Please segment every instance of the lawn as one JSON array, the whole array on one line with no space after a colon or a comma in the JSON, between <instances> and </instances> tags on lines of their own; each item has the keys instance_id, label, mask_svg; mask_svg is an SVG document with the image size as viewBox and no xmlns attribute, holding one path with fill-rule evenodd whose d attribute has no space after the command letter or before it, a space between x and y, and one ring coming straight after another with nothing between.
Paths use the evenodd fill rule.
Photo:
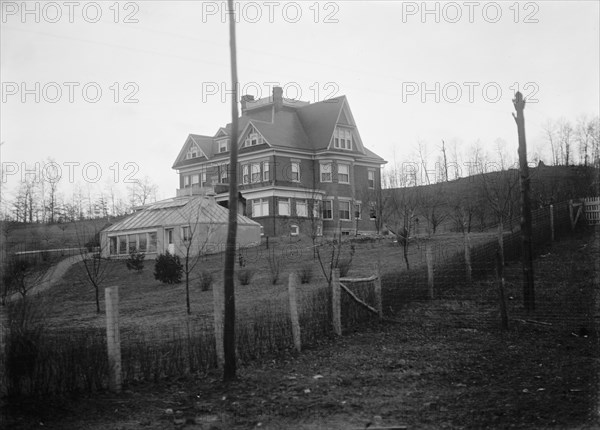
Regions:
<instances>
[{"instance_id":1,"label":"lawn","mask_svg":"<svg viewBox=\"0 0 600 430\"><path fill-rule=\"evenodd\" d=\"M521 265L512 261L505 267L510 325L508 332L500 329L495 281L491 277L463 286L461 297L409 303L393 316L395 322L377 323L346 330L342 338L329 339L298 354L287 352L242 366L237 381L223 384L217 370L199 373L196 377L163 379L157 383L133 383L120 395L101 393L73 400L45 399L44 406L21 404L7 423L15 428L43 427L54 429L174 429L172 409L188 423L178 428L194 429L207 428L193 422L211 422L216 429L346 429L405 425L409 428L518 428L525 429L560 428L598 428L598 321L598 262L600 258L600 232L584 231L541 249L535 262L536 310L528 315L522 308ZM381 259L390 258L391 252L382 252Z\"/></svg>"}]
</instances>

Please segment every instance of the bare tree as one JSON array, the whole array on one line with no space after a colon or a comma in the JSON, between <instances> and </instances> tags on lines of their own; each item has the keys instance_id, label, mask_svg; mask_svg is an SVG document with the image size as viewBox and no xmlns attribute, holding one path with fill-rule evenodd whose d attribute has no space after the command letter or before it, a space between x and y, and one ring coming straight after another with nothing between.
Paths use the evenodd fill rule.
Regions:
<instances>
[{"instance_id":1,"label":"bare tree","mask_svg":"<svg viewBox=\"0 0 600 430\"><path fill-rule=\"evenodd\" d=\"M417 194L418 212L427 222L427 232L429 236L433 235L437 232L437 228L447 219L449 215L445 196L443 183L436 186L428 187Z\"/></svg>"},{"instance_id":2,"label":"bare tree","mask_svg":"<svg viewBox=\"0 0 600 430\"><path fill-rule=\"evenodd\" d=\"M100 239L100 229L96 226L86 229L85 227L74 225L77 237L78 245L82 263L82 274L84 278L94 289L96 308L96 312L100 314L100 308L99 295L100 289L108 274L107 269L110 263L108 258L101 256L107 254L103 251Z\"/></svg>"},{"instance_id":3,"label":"bare tree","mask_svg":"<svg viewBox=\"0 0 600 430\"><path fill-rule=\"evenodd\" d=\"M418 204L415 190L408 188L387 189L387 200L385 204L386 213L385 217L387 229L395 235L399 244L402 248L403 252L403 256L407 270L411 270L408 258L408 252L411 239L411 235L415 224L415 217Z\"/></svg>"},{"instance_id":4,"label":"bare tree","mask_svg":"<svg viewBox=\"0 0 600 430\"><path fill-rule=\"evenodd\" d=\"M561 150L561 157L565 165L570 165L573 161L571 157L572 147L573 132L573 128L570 122L564 118L559 121L558 129L559 143Z\"/></svg>"},{"instance_id":5,"label":"bare tree","mask_svg":"<svg viewBox=\"0 0 600 430\"><path fill-rule=\"evenodd\" d=\"M556 134L556 125L552 120L548 119L544 124L542 128L548 142L550 146L552 158L552 165L559 165L559 155L558 144Z\"/></svg>"}]
</instances>

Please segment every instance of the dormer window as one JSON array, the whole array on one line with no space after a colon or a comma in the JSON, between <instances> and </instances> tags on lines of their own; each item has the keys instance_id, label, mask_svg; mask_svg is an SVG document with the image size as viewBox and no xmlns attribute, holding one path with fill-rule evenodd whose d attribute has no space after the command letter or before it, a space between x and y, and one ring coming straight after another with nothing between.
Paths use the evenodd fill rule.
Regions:
<instances>
[{"instance_id":1,"label":"dormer window","mask_svg":"<svg viewBox=\"0 0 600 430\"><path fill-rule=\"evenodd\" d=\"M228 151L228 142L230 142L226 139L227 140L222 140L218 142L218 153L223 153Z\"/></svg>"},{"instance_id":2,"label":"dormer window","mask_svg":"<svg viewBox=\"0 0 600 430\"><path fill-rule=\"evenodd\" d=\"M334 148L339 149L348 150L352 150L352 133L350 129L340 127L336 127L334 134Z\"/></svg>"},{"instance_id":3,"label":"dormer window","mask_svg":"<svg viewBox=\"0 0 600 430\"><path fill-rule=\"evenodd\" d=\"M191 145L186 154L186 157L184 158L189 159L196 158L200 156L200 151L197 145L195 143Z\"/></svg>"},{"instance_id":4,"label":"dormer window","mask_svg":"<svg viewBox=\"0 0 600 430\"><path fill-rule=\"evenodd\" d=\"M244 147L248 147L253 146L264 144L264 138L253 128L252 127L244 143Z\"/></svg>"}]
</instances>

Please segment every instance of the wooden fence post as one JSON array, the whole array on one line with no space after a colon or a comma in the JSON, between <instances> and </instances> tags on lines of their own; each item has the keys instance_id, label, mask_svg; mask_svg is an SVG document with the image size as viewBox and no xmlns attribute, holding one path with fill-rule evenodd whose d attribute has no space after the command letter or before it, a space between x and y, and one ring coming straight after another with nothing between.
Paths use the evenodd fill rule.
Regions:
<instances>
[{"instance_id":1,"label":"wooden fence post","mask_svg":"<svg viewBox=\"0 0 600 430\"><path fill-rule=\"evenodd\" d=\"M298 279L297 274L293 272L289 274L288 290L290 309L290 315L292 327L292 333L295 349L299 352L301 352L301 334L299 320L298 310L296 288L297 290Z\"/></svg>"},{"instance_id":2,"label":"wooden fence post","mask_svg":"<svg viewBox=\"0 0 600 430\"><path fill-rule=\"evenodd\" d=\"M341 323L341 297L340 276L340 272L337 268L333 270L332 277L332 319L334 331L336 335L341 336L342 332Z\"/></svg>"},{"instance_id":3,"label":"wooden fence post","mask_svg":"<svg viewBox=\"0 0 600 430\"><path fill-rule=\"evenodd\" d=\"M109 390L117 393L121 391L122 384L121 365L121 352L120 343L119 320L119 303L118 286L106 287L105 292L106 320L107 328L107 342L109 373Z\"/></svg>"},{"instance_id":4,"label":"wooden fence post","mask_svg":"<svg viewBox=\"0 0 600 430\"><path fill-rule=\"evenodd\" d=\"M223 326L224 321L223 317L224 313L224 302L223 295L221 292L222 284L218 283L214 283L213 288L213 307L214 323L215 343L215 347L217 363L218 368L223 368L224 360L224 349Z\"/></svg>"},{"instance_id":5,"label":"wooden fence post","mask_svg":"<svg viewBox=\"0 0 600 430\"><path fill-rule=\"evenodd\" d=\"M472 280L472 275L471 254L471 250L470 235L466 230L464 236L464 251L465 259L466 277L467 285L471 286Z\"/></svg>"},{"instance_id":6,"label":"wooden fence post","mask_svg":"<svg viewBox=\"0 0 600 430\"><path fill-rule=\"evenodd\" d=\"M374 286L375 291L376 309L381 320L383 317L382 295L381 276L379 263L376 266Z\"/></svg>"},{"instance_id":7,"label":"wooden fence post","mask_svg":"<svg viewBox=\"0 0 600 430\"><path fill-rule=\"evenodd\" d=\"M554 241L555 239L554 219L554 208L552 204L550 206L550 223L551 237L551 241Z\"/></svg>"},{"instance_id":8,"label":"wooden fence post","mask_svg":"<svg viewBox=\"0 0 600 430\"><path fill-rule=\"evenodd\" d=\"M434 272L433 251L431 246L428 242L426 245L426 259L428 278L428 291L429 299L434 299Z\"/></svg>"}]
</instances>

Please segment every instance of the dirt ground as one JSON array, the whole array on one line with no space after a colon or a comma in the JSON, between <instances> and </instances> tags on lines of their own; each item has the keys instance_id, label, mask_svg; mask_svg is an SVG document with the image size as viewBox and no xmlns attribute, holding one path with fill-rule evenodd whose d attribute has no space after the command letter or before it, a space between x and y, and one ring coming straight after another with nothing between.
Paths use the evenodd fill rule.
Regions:
<instances>
[{"instance_id":1,"label":"dirt ground","mask_svg":"<svg viewBox=\"0 0 600 430\"><path fill-rule=\"evenodd\" d=\"M191 378L161 381L151 385L130 385L120 394L101 393L90 397L13 402L3 408L1 428L37 428L98 430L103 429L358 429L383 427L431 429L448 428L516 428L529 429L552 428L600 428L598 391L599 383L598 289L600 252L597 233L587 231L549 246L535 262L536 294L536 312L527 315L522 308L520 263L512 262L506 268L507 292L510 322L509 331L501 331L498 313L496 285L493 279L474 285L473 300L439 300L407 304L389 321L360 327L337 339L329 339L299 354L289 352L241 367L236 382L223 383L217 370Z\"/></svg>"}]
</instances>

